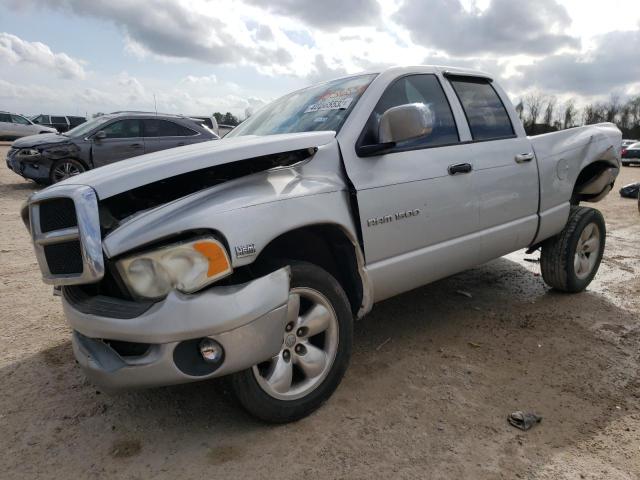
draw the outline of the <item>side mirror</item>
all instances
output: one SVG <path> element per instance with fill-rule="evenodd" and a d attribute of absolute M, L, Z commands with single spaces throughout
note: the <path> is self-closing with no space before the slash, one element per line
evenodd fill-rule
<path fill-rule="evenodd" d="M 36 119 L 35 119 L 31 121 L 33 122 L 32 123 L 36 124 L 40 124 L 40 120 Z"/>
<path fill-rule="evenodd" d="M 384 112 L 379 123 L 378 140 L 379 144 L 385 144 L 391 142 L 395 143 L 416 138 L 430 134 L 433 130 L 434 116 L 430 107 L 422 103 L 413 103 L 393 107 Z"/>
<path fill-rule="evenodd" d="M 97 140 L 101 140 L 106 138 L 107 136 L 105 131 L 101 130 L 97 132 L 96 133 L 93 138 Z"/>

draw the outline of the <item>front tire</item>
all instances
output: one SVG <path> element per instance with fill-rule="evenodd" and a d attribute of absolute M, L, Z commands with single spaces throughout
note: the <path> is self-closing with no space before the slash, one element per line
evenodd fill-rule
<path fill-rule="evenodd" d="M 565 227 L 559 234 L 545 241 L 542 246 L 541 263 L 542 277 L 547 284 L 553 288 L 565 292 L 576 293 L 584 290 L 591 282 L 598 270 L 605 247 L 606 227 L 603 216 L 598 210 L 585 207 L 571 207 L 569 218 Z"/>
<path fill-rule="evenodd" d="M 231 386 L 241 405 L 255 417 L 270 423 L 284 423 L 298 420 L 310 414 L 322 405 L 337 388 L 348 366 L 352 350 L 353 318 L 345 292 L 335 278 L 323 269 L 310 263 L 293 261 L 290 264 L 292 273 L 290 289 L 288 322 L 283 335 L 283 343 L 280 351 L 274 358 L 231 376 Z"/>
<path fill-rule="evenodd" d="M 86 170 L 82 163 L 74 159 L 63 159 L 55 162 L 51 167 L 49 174 L 49 180 L 51 184 L 53 184 L 82 173 Z"/>

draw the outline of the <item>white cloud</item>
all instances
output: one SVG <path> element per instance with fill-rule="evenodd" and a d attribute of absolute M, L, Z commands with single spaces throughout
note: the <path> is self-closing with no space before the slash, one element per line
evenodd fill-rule
<path fill-rule="evenodd" d="M 0 61 L 10 65 L 21 64 L 29 64 L 43 69 L 52 70 L 58 76 L 62 78 L 75 79 L 80 79 L 85 78 L 86 74 L 83 65 L 85 62 L 75 59 L 64 53 L 55 53 L 46 45 L 40 42 L 28 42 L 14 35 L 4 32 L 0 32 Z"/>
<path fill-rule="evenodd" d="M 113 70 L 113 61 L 95 64 L 101 73 L 85 72 L 83 62 L 41 44 L 26 42 L 7 33 L 0 42 L 0 58 L 15 67 L 0 76 L 15 86 L 39 82 L 54 90 L 52 82 L 35 79 L 28 65 L 41 65 L 76 83 L 67 90 L 70 80 L 66 80 L 55 101 L 75 102 L 88 109 L 152 109 L 154 92 L 161 111 L 192 113 L 228 110 L 241 117 L 245 109 L 255 109 L 250 97 L 274 98 L 297 86 L 363 70 L 375 71 L 389 66 L 433 63 L 481 68 L 500 80 L 514 98 L 535 87 L 560 96 L 608 96 L 613 89 L 627 95 L 638 91 L 637 33 L 640 11 L 637 0 L 616 0 L 615 7 L 604 9 L 597 3 L 573 0 L 361 0 L 346 2 L 339 0 L 274 0 L 267 3 L 256 0 L 148 0 L 144 2 L 123 0 L 0 0 L 0 4 L 21 14 L 26 21 L 30 15 L 66 14 L 71 21 L 114 26 L 120 31 L 127 54 L 122 65 Z M 156 73 L 163 68 L 180 71 L 179 77 Z M 28 93 L 14 103 L 32 101 Z M 64 35 L 74 36 L 73 29 L 63 31 Z"/>

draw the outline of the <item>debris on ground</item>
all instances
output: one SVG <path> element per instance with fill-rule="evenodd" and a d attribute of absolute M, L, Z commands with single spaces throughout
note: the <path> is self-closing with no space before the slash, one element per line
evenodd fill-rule
<path fill-rule="evenodd" d="M 456 290 L 456 293 L 460 295 L 464 296 L 468 298 L 473 298 L 472 294 L 468 292 L 461 290 Z"/>
<path fill-rule="evenodd" d="M 530 412 L 525 413 L 521 411 L 517 411 L 510 414 L 507 418 L 509 423 L 513 426 L 521 430 L 526 431 L 533 427 L 535 425 L 541 422 L 542 417 L 534 413 Z"/>
<path fill-rule="evenodd" d="M 389 342 L 391 341 L 391 337 L 390 337 L 386 339 L 386 340 L 376 347 L 376 351 L 378 351 L 385 345 Z"/>

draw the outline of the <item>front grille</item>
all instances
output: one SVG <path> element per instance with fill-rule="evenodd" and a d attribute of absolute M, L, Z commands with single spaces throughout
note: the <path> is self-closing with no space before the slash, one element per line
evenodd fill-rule
<path fill-rule="evenodd" d="M 91 187 L 80 185 L 61 185 L 49 188 L 32 195 L 29 200 L 28 220 L 37 258 L 45 283 L 57 285 L 72 285 L 96 283 L 104 277 L 104 261 L 99 220 L 97 195 Z"/>
<path fill-rule="evenodd" d="M 41 232 L 45 233 L 58 230 L 75 227 L 77 226 L 77 220 L 75 206 L 73 200 L 69 198 L 59 198 L 53 200 L 47 201 L 40 204 L 40 224 Z"/>
<path fill-rule="evenodd" d="M 44 245 L 44 253 L 50 273 L 54 275 L 59 275 L 82 274 L 83 270 L 83 265 L 81 247 L 79 239 L 67 242 L 48 245 Z"/>

